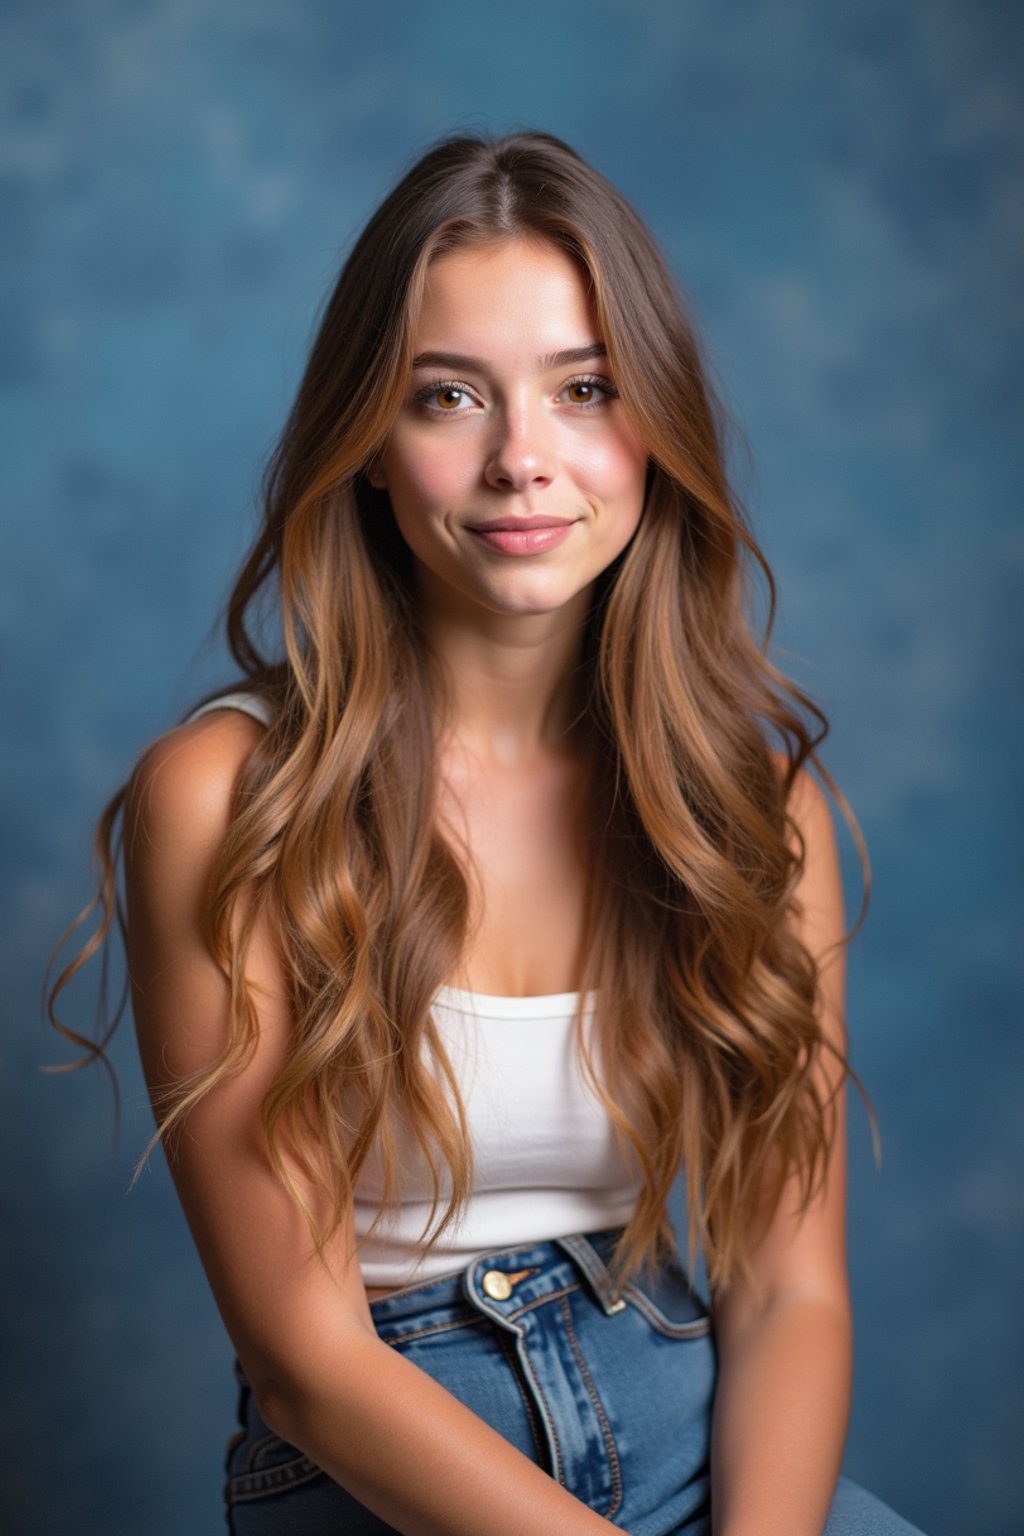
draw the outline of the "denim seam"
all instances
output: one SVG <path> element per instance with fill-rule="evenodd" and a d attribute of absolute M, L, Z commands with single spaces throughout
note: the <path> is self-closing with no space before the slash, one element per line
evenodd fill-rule
<path fill-rule="evenodd" d="M 524 1330 L 517 1330 L 519 1336 L 517 1350 L 524 1367 L 532 1382 L 551 1437 L 551 1442 L 554 1452 L 556 1479 L 562 1486 L 566 1486 L 561 1450 L 553 1417 L 549 1409 L 544 1393 L 525 1347 L 518 1348 L 524 1344 Z"/>
<path fill-rule="evenodd" d="M 429 1325 L 417 1330 L 409 1331 L 384 1340 L 390 1347 L 433 1334 L 465 1328 L 484 1326 L 490 1320 L 484 1317 L 474 1317 L 444 1323 Z"/>
<path fill-rule="evenodd" d="M 579 1369 L 599 1420 L 604 1438 L 611 1468 L 613 1484 L 613 1495 L 612 1502 L 608 1509 L 601 1512 L 608 1520 L 617 1512 L 622 1502 L 623 1489 L 620 1465 L 614 1440 L 606 1414 L 579 1346 L 573 1325 L 569 1301 L 563 1296 L 560 1302 L 571 1347 Z"/>
<path fill-rule="evenodd" d="M 569 1251 L 584 1272 L 596 1292 L 603 1310 L 607 1312 L 609 1306 L 615 1299 L 612 1295 L 609 1271 L 599 1253 L 581 1233 L 557 1240 L 564 1251 Z"/>
<path fill-rule="evenodd" d="M 393 1299 L 404 1298 L 447 1282 L 460 1280 L 463 1269 L 456 1269 L 426 1280 L 413 1283 L 387 1291 L 385 1294 L 367 1301 L 371 1309 L 378 1302 L 387 1302 Z"/>
<path fill-rule="evenodd" d="M 290 1461 L 267 1471 L 242 1474 L 229 1480 L 228 1493 L 230 1500 L 236 1503 L 251 1501 L 282 1490 L 298 1486 L 324 1474 L 321 1468 L 303 1454 Z"/>
<path fill-rule="evenodd" d="M 703 1317 L 687 1323 L 673 1323 L 655 1306 L 645 1294 L 627 1282 L 623 1289 L 627 1300 L 646 1316 L 648 1320 L 654 1327 L 667 1336 L 681 1339 L 704 1337 L 711 1331 L 710 1317 Z"/>
<path fill-rule="evenodd" d="M 539 1464 L 543 1466 L 548 1459 L 547 1450 L 538 1424 L 534 1405 L 531 1401 L 520 1375 L 517 1355 L 509 1334 L 499 1328 L 496 1332 L 500 1346 L 507 1359 L 509 1367 L 525 1408 Z"/>
<path fill-rule="evenodd" d="M 581 1289 L 581 1284 L 578 1280 L 558 1290 L 548 1292 L 524 1305 L 516 1311 L 507 1314 L 507 1320 L 513 1322 L 527 1313 L 546 1303 L 562 1298 L 571 1292 Z"/>

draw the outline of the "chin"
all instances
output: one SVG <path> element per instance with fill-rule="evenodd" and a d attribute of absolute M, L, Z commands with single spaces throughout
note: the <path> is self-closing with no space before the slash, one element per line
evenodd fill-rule
<path fill-rule="evenodd" d="M 557 612 L 580 600 L 581 594 L 589 589 L 592 583 L 588 581 L 574 584 L 518 582 L 480 595 L 480 600 L 494 611 L 509 614 L 535 615 Z"/>

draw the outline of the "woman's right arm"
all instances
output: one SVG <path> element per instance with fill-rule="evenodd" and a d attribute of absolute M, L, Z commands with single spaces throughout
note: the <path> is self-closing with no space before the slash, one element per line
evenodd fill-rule
<path fill-rule="evenodd" d="M 415 1536 L 593 1536 L 608 1524 L 416 1365 L 383 1343 L 375 1332 L 357 1260 L 350 1212 L 327 1254 L 329 1274 L 316 1258 L 305 1219 L 270 1167 L 259 1122 L 260 1100 L 285 1059 L 292 1023 L 279 949 L 266 920 L 255 931 L 246 962 L 259 1019 L 258 1047 L 244 1070 L 218 1084 L 188 1113 L 168 1155 L 172 1176 L 224 1323 L 266 1423 L 399 1532 Z M 238 711 L 224 710 L 174 729 L 151 746 L 134 772 L 124 812 L 128 958 L 136 1032 L 151 1095 L 215 1062 L 227 1041 L 229 989 L 202 936 L 211 864 L 228 825 L 233 784 L 263 727 Z"/>

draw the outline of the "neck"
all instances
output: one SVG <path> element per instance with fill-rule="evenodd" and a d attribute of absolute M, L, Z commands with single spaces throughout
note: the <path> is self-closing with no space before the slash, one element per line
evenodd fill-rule
<path fill-rule="evenodd" d="M 560 755 L 570 751 L 581 704 L 578 669 L 590 593 L 585 590 L 557 611 L 538 614 L 500 614 L 450 603 L 446 592 L 444 605 L 421 587 L 421 614 L 431 656 L 444 679 L 447 704 L 442 740 L 496 766 L 514 768 L 540 756 Z"/>

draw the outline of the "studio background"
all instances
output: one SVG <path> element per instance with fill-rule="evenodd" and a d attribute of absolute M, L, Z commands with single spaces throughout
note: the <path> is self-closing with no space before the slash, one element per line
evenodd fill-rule
<path fill-rule="evenodd" d="M 113 1152 L 110 1092 L 99 1071 L 44 1077 L 38 1067 L 74 1057 L 39 1019 L 41 975 L 51 944 L 92 893 L 88 846 L 95 818 L 144 745 L 232 672 L 213 622 L 254 525 L 253 490 L 297 384 L 315 316 L 350 239 L 398 175 L 436 136 L 461 128 L 541 127 L 563 137 L 616 183 L 650 223 L 693 306 L 712 369 L 751 447 L 735 473 L 781 592 L 774 655 L 834 722 L 823 756 L 856 810 L 873 859 L 874 901 L 848 960 L 852 1056 L 879 1113 L 885 1159 L 875 1172 L 865 1113 L 851 1094 L 850 1245 L 857 1342 L 855 1393 L 845 1469 L 933 1536 L 1020 1536 L 1022 1525 L 1022 1190 L 1020 888 L 1022 531 L 1020 521 L 1022 156 L 1021 8 L 1007 3 L 591 0 L 589 5 L 349 4 L 333 0 L 53 0 L 43 8 L 9 2 L 0 18 L 4 449 L 0 638 L 3 648 L 3 1225 L 0 1296 L 6 1334 L 0 1506 L 17 1536 L 212 1536 L 220 1530 L 223 1447 L 235 1424 L 231 1353 L 159 1152 L 130 1196 L 126 1185 L 152 1127 L 127 1015 L 110 1050 L 127 1100 L 121 1143 Z M 62 1002 L 65 1021 L 90 1032 L 96 962 Z M 838 823 L 851 918 L 861 897 L 854 847 Z"/>

